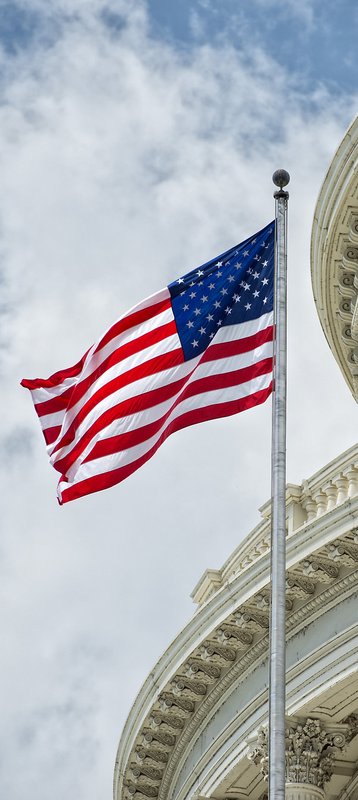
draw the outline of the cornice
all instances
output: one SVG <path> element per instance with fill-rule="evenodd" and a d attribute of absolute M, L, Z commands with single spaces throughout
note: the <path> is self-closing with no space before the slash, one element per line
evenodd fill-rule
<path fill-rule="evenodd" d="M 181 762 L 193 738 L 232 685 L 262 660 L 267 648 L 270 553 L 258 555 L 249 566 L 231 575 L 219 589 L 210 596 L 162 657 L 148 678 L 131 711 L 119 747 L 114 779 L 114 800 L 145 800 L 148 796 L 165 800 Z M 358 517 L 358 497 L 355 471 L 351 466 L 358 458 L 357 448 L 350 448 L 349 458 L 334 460 L 332 470 L 351 460 L 348 470 L 352 478 L 346 478 L 343 487 L 336 487 L 336 503 L 340 498 L 341 504 L 324 512 L 321 496 L 316 503 L 316 517 L 287 534 L 287 634 L 289 638 L 329 608 L 339 603 L 344 595 L 356 590 L 358 562 L 358 540 L 355 527 Z M 318 473 L 294 496 L 296 501 L 321 487 Z M 320 472 L 323 481 L 330 473 L 326 469 Z M 326 509 L 330 498 L 326 493 Z"/>
<path fill-rule="evenodd" d="M 333 354 L 354 397 L 358 402 L 358 191 L 358 116 L 352 123 L 333 158 L 320 192 L 314 215 L 311 240 L 311 273 L 314 298 L 321 325 Z"/>
<path fill-rule="evenodd" d="M 214 716 L 227 693 L 232 692 L 238 682 L 244 681 L 248 674 L 252 673 L 261 662 L 268 652 L 269 637 L 267 633 L 252 647 L 246 651 L 216 684 L 205 701 L 201 703 L 197 711 L 186 727 L 172 755 L 158 793 L 158 800 L 162 800 L 170 796 L 169 791 L 180 771 L 184 757 L 193 740 L 194 735 L 198 736 L 202 727 L 206 725 L 209 718 Z M 327 588 L 288 616 L 286 627 L 287 642 L 301 629 L 311 624 L 321 615 L 334 605 L 353 593 L 357 590 L 358 567 L 343 578 Z M 302 669 L 301 665 L 290 670 L 290 679 Z M 215 749 L 220 748 L 220 742 L 215 742 Z M 312 660 L 317 660 L 317 653 L 313 653 Z M 258 706 L 262 704 L 262 696 L 257 701 Z M 324 649 L 320 647 L 320 658 L 324 653 Z M 335 643 L 339 644 L 340 639 L 337 638 Z M 239 724 L 237 718 L 234 724 Z M 230 732 L 226 731 L 226 737 Z M 288 695 L 288 705 L 290 700 Z"/>

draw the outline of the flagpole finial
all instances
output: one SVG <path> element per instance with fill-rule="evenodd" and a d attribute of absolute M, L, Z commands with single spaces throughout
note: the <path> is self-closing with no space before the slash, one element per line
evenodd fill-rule
<path fill-rule="evenodd" d="M 290 180 L 290 176 L 288 172 L 283 169 L 279 169 L 274 172 L 272 178 L 274 184 L 279 187 L 279 191 L 274 193 L 274 197 L 284 197 L 288 196 L 288 192 L 284 191 L 283 187 L 287 186 Z"/>

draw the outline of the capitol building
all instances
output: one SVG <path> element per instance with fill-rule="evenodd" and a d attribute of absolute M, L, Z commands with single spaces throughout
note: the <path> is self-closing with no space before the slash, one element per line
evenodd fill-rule
<path fill-rule="evenodd" d="M 154 667 L 133 704 L 119 744 L 114 776 L 114 800 L 264 800 L 267 795 L 268 746 L 267 740 L 271 501 L 260 508 L 261 522 L 247 535 L 220 570 L 207 569 L 192 592 L 197 611 Z M 288 484 L 286 494 L 287 543 L 286 648 L 286 800 L 358 800 L 358 443 L 299 485 Z M 348 130 L 331 163 L 317 202 L 312 229 L 311 262 L 313 293 L 322 328 L 339 367 L 353 395 L 358 402 L 358 117 Z"/>

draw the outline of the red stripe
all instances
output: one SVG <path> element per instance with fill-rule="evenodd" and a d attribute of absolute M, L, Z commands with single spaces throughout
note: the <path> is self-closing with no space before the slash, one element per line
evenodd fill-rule
<path fill-rule="evenodd" d="M 164 425 L 176 406 L 181 403 L 187 398 L 208 391 L 239 385 L 246 381 L 268 373 L 272 371 L 272 359 L 266 359 L 254 365 L 233 372 L 210 376 L 190 383 L 176 399 L 168 411 L 159 419 L 130 431 L 97 442 L 89 455 L 84 459 L 84 463 L 125 450 L 140 444 L 154 436 Z"/>
<path fill-rule="evenodd" d="M 272 392 L 272 383 L 268 388 L 259 391 L 247 397 L 237 400 L 187 412 L 172 422 L 165 430 L 159 439 L 150 450 L 134 462 L 107 473 L 100 474 L 84 480 L 63 490 L 61 504 L 74 500 L 94 492 L 111 487 L 125 479 L 150 459 L 169 435 L 180 429 L 205 421 L 232 415 L 251 408 L 264 402 Z"/>
<path fill-rule="evenodd" d="M 71 452 L 56 461 L 53 465 L 56 469 L 65 475 L 95 435 L 114 421 L 127 416 L 153 407 L 177 395 L 184 386 L 184 390 L 175 400 L 171 408 L 175 407 L 178 403 L 197 394 L 217 389 L 222 389 L 243 383 L 268 372 L 272 371 L 272 359 L 266 359 L 244 368 L 227 373 L 222 373 L 195 380 L 188 384 L 189 377 L 195 371 L 172 383 L 157 388 L 121 402 L 108 409 L 98 418 L 75 444 Z M 72 439 L 67 442 L 65 434 L 54 450 L 55 453 L 61 445 L 71 444 Z"/>
<path fill-rule="evenodd" d="M 68 406 L 69 411 L 83 396 L 94 382 L 111 367 L 128 357 L 132 356 L 144 349 L 156 344 L 177 333 L 175 320 L 172 321 L 156 328 L 115 349 L 90 375 L 77 383 L 73 390 Z"/>
<path fill-rule="evenodd" d="M 183 363 L 184 359 L 182 350 L 181 348 L 150 359 L 113 379 L 96 391 L 82 406 L 58 445 L 54 451 L 55 453 L 61 447 L 70 445 L 75 438 L 79 426 L 93 408 L 95 408 L 101 401 L 122 388 L 138 380 L 158 373 Z M 126 402 L 131 403 L 130 399 Z"/>
<path fill-rule="evenodd" d="M 208 362 L 248 352 L 268 342 L 273 340 L 273 326 L 270 326 L 265 329 L 246 338 L 214 344 L 214 341 L 204 352 L 200 362 Z"/>
<path fill-rule="evenodd" d="M 46 401 L 34 404 L 35 409 L 39 417 L 58 412 L 67 409 L 68 401 L 73 391 L 73 387 L 70 387 L 60 394 Z"/>
<path fill-rule="evenodd" d="M 125 316 L 125 317 L 118 320 L 107 332 L 100 341 L 94 351 L 96 353 L 112 340 L 122 333 L 156 316 L 171 307 L 171 300 L 169 296 L 166 299 Z"/>
<path fill-rule="evenodd" d="M 52 388 L 61 384 L 65 379 L 78 376 L 82 370 L 84 362 L 88 352 L 88 350 L 80 361 L 73 366 L 55 373 L 47 379 L 24 379 L 20 382 L 22 386 L 31 390 L 42 388 Z"/>
<path fill-rule="evenodd" d="M 45 439 L 47 445 L 51 445 L 57 439 L 59 435 L 61 430 L 61 426 L 54 426 L 56 427 L 51 427 L 43 430 L 43 432 Z"/>

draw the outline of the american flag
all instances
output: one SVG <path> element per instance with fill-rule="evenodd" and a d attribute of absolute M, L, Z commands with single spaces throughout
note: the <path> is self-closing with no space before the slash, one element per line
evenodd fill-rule
<path fill-rule="evenodd" d="M 44 435 L 51 464 L 61 475 L 58 486 L 58 499 L 61 504 L 119 483 L 130 475 L 149 459 L 169 435 L 178 429 L 207 420 L 231 415 L 264 402 L 272 391 L 273 323 L 274 221 L 250 238 L 176 280 L 123 315 L 83 357 L 75 366 L 57 372 L 47 379 L 22 380 L 22 385 L 30 390 Z"/>

